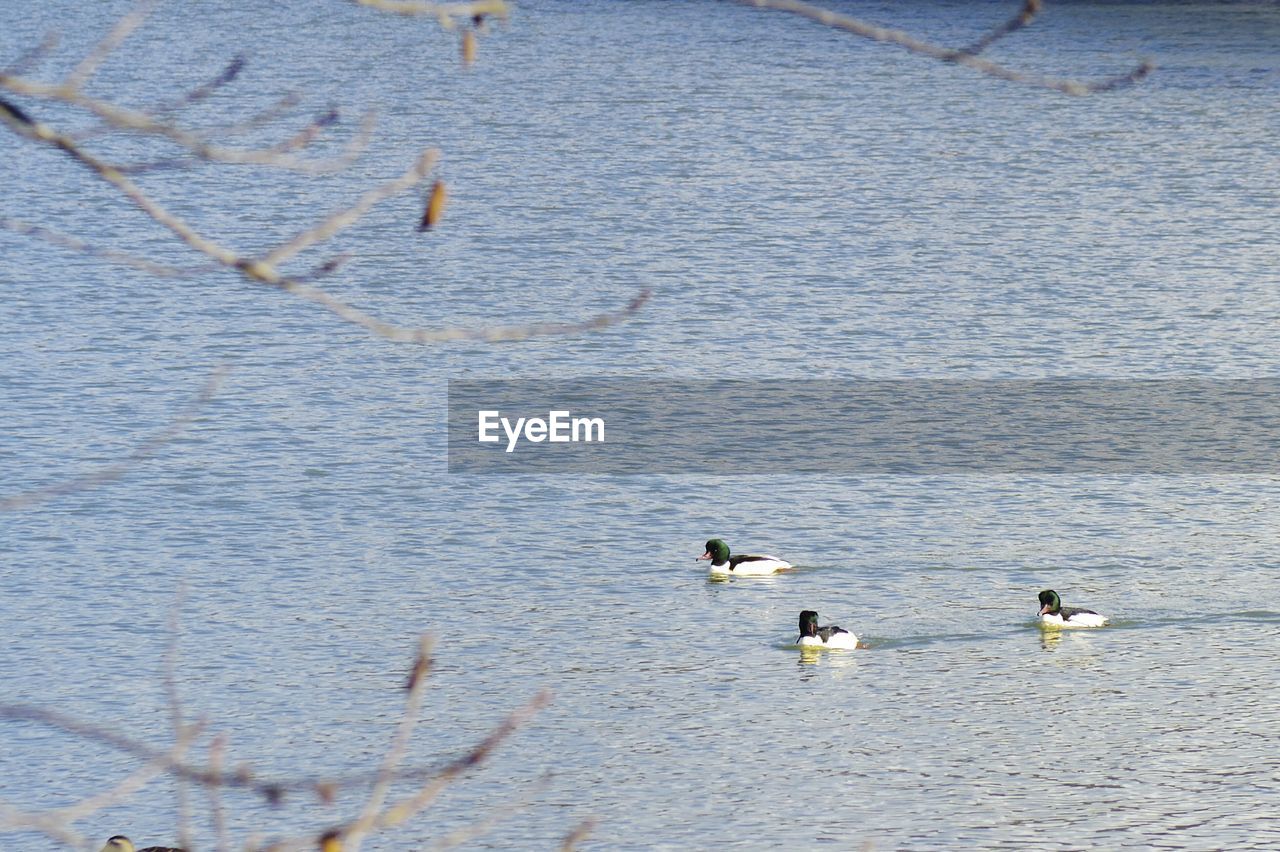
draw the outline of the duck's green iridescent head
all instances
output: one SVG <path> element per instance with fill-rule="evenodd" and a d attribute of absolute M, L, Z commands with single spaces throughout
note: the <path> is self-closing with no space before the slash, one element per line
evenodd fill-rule
<path fill-rule="evenodd" d="M 115 835 L 108 839 L 101 852 L 134 852 L 135 848 L 129 838 L 123 835 Z"/>
<path fill-rule="evenodd" d="M 717 538 L 707 541 L 706 546 L 706 552 L 695 560 L 710 560 L 713 565 L 721 565 L 729 559 L 730 551 L 729 546 L 722 540 Z"/>
<path fill-rule="evenodd" d="M 1059 594 L 1052 590 L 1045 590 L 1040 592 L 1038 598 L 1041 605 L 1040 615 L 1049 614 L 1057 614 L 1061 608 Z"/>
<path fill-rule="evenodd" d="M 799 629 L 801 637 L 812 637 L 818 635 L 818 615 L 816 611 L 805 610 L 801 612 L 799 618 Z"/>

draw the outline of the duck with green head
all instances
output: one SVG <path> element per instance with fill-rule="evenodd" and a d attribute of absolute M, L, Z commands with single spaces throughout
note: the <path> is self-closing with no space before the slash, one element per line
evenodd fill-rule
<path fill-rule="evenodd" d="M 798 646 L 806 648 L 810 647 L 852 650 L 858 648 L 858 638 L 855 634 L 836 625 L 818 626 L 818 615 L 816 611 L 807 610 L 800 612 L 799 625 L 800 634 L 796 642 Z"/>
<path fill-rule="evenodd" d="M 716 576 L 765 576 L 788 570 L 793 567 L 790 563 L 772 556 L 764 555 L 745 555 L 731 556 L 729 547 L 722 539 L 710 539 L 706 544 L 706 552 L 694 561 L 707 560 L 711 561 L 710 574 Z"/>
<path fill-rule="evenodd" d="M 1107 618 L 1092 610 L 1076 607 L 1063 607 L 1057 592 L 1053 590 L 1044 590 L 1039 593 L 1038 599 L 1041 606 L 1039 613 L 1040 626 L 1054 628 L 1091 628 L 1104 626 L 1107 622 Z"/>

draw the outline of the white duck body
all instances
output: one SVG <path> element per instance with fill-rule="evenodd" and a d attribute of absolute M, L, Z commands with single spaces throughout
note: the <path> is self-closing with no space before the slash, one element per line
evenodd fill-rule
<path fill-rule="evenodd" d="M 839 632 L 831 633 L 828 639 L 824 640 L 819 636 L 803 636 L 798 639 L 797 645 L 803 648 L 816 648 L 854 650 L 858 647 L 858 636 L 848 631 L 838 628 Z"/>
<path fill-rule="evenodd" d="M 766 576 L 791 569 L 793 566 L 788 562 L 766 554 L 759 556 L 750 556 L 734 557 L 718 565 L 713 563 L 710 567 L 710 574 L 718 576 Z"/>
<path fill-rule="evenodd" d="M 1059 614 L 1044 613 L 1040 617 L 1041 626 L 1055 628 L 1095 628 L 1105 626 L 1109 619 L 1093 611 L 1067 608 L 1063 608 Z"/>

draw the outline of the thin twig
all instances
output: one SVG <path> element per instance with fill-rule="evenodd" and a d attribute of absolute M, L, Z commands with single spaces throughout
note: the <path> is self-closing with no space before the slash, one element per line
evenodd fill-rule
<path fill-rule="evenodd" d="M 227 372 L 226 367 L 219 367 L 212 374 L 194 400 L 182 409 L 177 417 L 162 430 L 140 444 L 120 461 L 104 466 L 98 470 L 56 483 L 23 492 L 0 499 L 0 512 L 25 508 L 65 494 L 84 491 L 118 479 L 149 458 L 187 428 L 203 408 L 219 390 Z"/>
<path fill-rule="evenodd" d="M 6 829 L 27 828 L 36 830 L 55 840 L 77 849 L 84 848 L 89 844 L 84 837 L 69 826 L 45 814 L 27 812 L 0 800 L 0 825 Z"/>
<path fill-rule="evenodd" d="M 215 783 L 204 785 L 209 799 L 210 809 L 215 831 L 216 849 L 220 852 L 231 849 L 227 830 L 225 810 L 221 793 L 222 785 Z M 224 734 L 219 734 L 212 741 L 209 748 L 209 768 L 212 775 L 216 777 L 221 776 L 226 746 L 226 738 Z"/>
<path fill-rule="evenodd" d="M 165 771 L 168 763 L 179 761 L 201 730 L 201 725 L 192 725 L 180 733 L 172 747 L 101 793 L 89 796 L 74 804 L 44 812 L 34 813 L 23 811 L 0 801 L 0 828 L 30 828 L 76 848 L 84 848 L 88 842 L 72 828 L 74 822 L 122 802 L 156 776 Z"/>
<path fill-rule="evenodd" d="M 652 295 L 651 290 L 645 288 L 626 306 L 618 311 L 600 314 L 582 321 L 533 323 L 516 325 L 464 328 L 460 327 L 437 329 L 416 328 L 400 326 L 380 320 L 333 297 L 325 291 L 309 286 L 298 280 L 281 278 L 277 283 L 280 288 L 324 306 L 343 319 L 362 326 L 378 336 L 390 341 L 422 344 L 458 341 L 499 342 L 516 341 L 543 336 L 563 336 L 598 330 L 627 320 L 643 306 Z"/>
<path fill-rule="evenodd" d="M 1026 0 L 1025 5 L 1016 15 L 968 47 L 962 48 L 957 52 L 975 56 L 981 53 L 997 41 L 1029 25 L 1042 9 L 1041 0 Z"/>
<path fill-rule="evenodd" d="M 246 57 L 242 54 L 234 57 L 215 78 L 169 101 L 152 107 L 150 112 L 154 116 L 166 116 L 193 104 L 204 101 L 220 88 L 230 83 L 236 79 L 247 63 Z M 78 141 L 84 141 L 90 138 L 114 131 L 115 127 L 109 123 L 103 122 L 94 127 L 72 133 L 72 137 Z M 142 171 L 139 169 L 123 169 L 127 171 Z"/>
<path fill-rule="evenodd" d="M 152 779 L 166 772 L 168 764 L 180 761 L 186 752 L 205 727 L 202 722 L 179 729 L 173 746 L 165 753 L 148 762 L 110 789 L 72 805 L 50 811 L 51 816 L 69 825 L 98 811 L 122 802 Z"/>
<path fill-rule="evenodd" d="M 550 781 L 550 775 L 544 775 L 519 796 L 490 810 L 484 818 L 454 830 L 435 841 L 432 848 L 440 850 L 450 849 L 460 846 L 488 833 L 501 822 L 522 810 L 539 794 L 546 789 Z"/>
<path fill-rule="evenodd" d="M 276 165 L 313 175 L 332 173 L 346 169 L 367 149 L 376 125 L 376 113 L 370 109 L 362 118 L 359 131 L 347 142 L 342 153 L 332 158 L 302 161 L 289 156 L 292 152 L 303 150 L 322 135 L 324 129 L 336 123 L 339 117 L 338 110 L 330 108 L 292 136 L 256 153 L 265 158 L 262 165 Z M 171 169 L 188 168 L 201 159 L 193 153 L 139 163 L 116 165 L 116 169 L 122 174 L 135 175 Z M 79 143 L 91 133 L 75 134 L 72 138 Z M 266 162 L 272 156 L 279 158 L 277 163 Z"/>
<path fill-rule="evenodd" d="M 202 132 L 207 136 L 216 135 L 234 135 L 243 134 L 260 128 L 278 119 L 301 102 L 300 96 L 296 93 L 289 93 L 281 97 L 272 105 L 233 124 L 206 129 Z"/>
<path fill-rule="evenodd" d="M 278 153 L 286 153 L 304 148 L 317 138 L 323 130 L 335 124 L 340 119 L 340 112 L 335 108 L 330 108 L 315 118 L 305 127 L 289 138 L 270 147 L 269 150 Z M 362 120 L 363 133 L 368 137 L 372 132 L 376 111 L 368 110 Z"/>
<path fill-rule="evenodd" d="M 365 836 L 373 825 L 382 808 L 397 770 L 405 754 L 420 712 L 431 663 L 431 652 L 435 641 L 429 634 L 420 638 L 417 656 L 411 670 L 409 689 L 401 719 L 366 803 L 358 817 L 344 834 L 344 845 L 352 852 L 359 852 Z"/>
<path fill-rule="evenodd" d="M 56 32 L 48 32 L 38 44 L 26 51 L 0 72 L 0 76 L 18 76 L 23 75 L 34 69 L 59 43 L 60 37 Z"/>
<path fill-rule="evenodd" d="M 320 280 L 334 273 L 352 259 L 353 255 L 347 251 L 333 257 L 323 263 L 318 265 L 303 275 L 295 276 L 295 280 L 304 283 Z"/>
<path fill-rule="evenodd" d="M 50 244 L 69 249 L 107 262 L 125 265 L 159 277 L 191 277 L 218 269 L 216 265 L 211 264 L 189 267 L 175 267 L 162 264 L 113 249 L 95 246 L 69 235 L 23 221 L 0 216 L 0 228 L 42 240 Z"/>
<path fill-rule="evenodd" d="M 551 696 L 549 691 L 543 690 L 522 707 L 513 712 L 492 732 L 467 754 L 443 768 L 435 778 L 431 778 L 419 791 L 390 807 L 380 816 L 377 824 L 379 828 L 391 827 L 405 821 L 431 804 L 444 788 L 460 775 L 479 764 L 504 740 L 550 702 Z"/>
<path fill-rule="evenodd" d="M 233 82 L 243 70 L 247 63 L 247 57 L 243 54 L 238 54 L 228 63 L 216 77 L 198 86 L 177 98 L 152 108 L 153 115 L 167 115 L 207 99 L 219 89 Z"/>
<path fill-rule="evenodd" d="M 395 179 L 365 192 L 352 205 L 334 213 L 313 227 L 297 235 L 291 240 L 266 254 L 260 261 L 272 267 L 291 258 L 312 245 L 329 239 L 356 222 L 376 204 L 420 183 L 434 166 L 439 154 L 436 149 L 428 149 L 422 153 L 412 167 Z"/>
<path fill-rule="evenodd" d="M 595 828 L 597 824 L 597 820 L 592 817 L 588 817 L 578 824 L 563 840 L 560 847 L 561 852 L 572 852 L 580 842 L 586 838 Z"/>
<path fill-rule="evenodd" d="M 1154 64 L 1146 61 L 1125 74 L 1089 83 L 1025 73 L 1014 70 L 974 55 L 926 42 L 902 31 L 878 27 L 856 18 L 827 10 L 799 0 L 738 0 L 747 5 L 793 13 L 827 26 L 843 30 L 874 41 L 898 45 L 913 53 L 965 66 L 992 77 L 1012 82 L 1054 90 L 1075 96 L 1080 96 L 1108 91 L 1138 82 L 1154 70 Z"/>
<path fill-rule="evenodd" d="M 185 584 L 180 584 L 170 607 L 167 623 L 168 640 L 164 657 L 164 689 L 175 741 L 180 741 L 185 727 L 183 719 L 183 707 L 177 677 L 180 648 L 180 613 L 186 591 Z M 192 846 L 189 793 L 186 781 L 178 777 L 175 781 L 175 790 L 178 819 L 178 836 L 180 847 Z"/>
<path fill-rule="evenodd" d="M 158 0 L 139 0 L 133 9 L 119 20 L 113 28 L 67 77 L 62 85 L 71 90 L 80 89 L 93 75 L 110 54 L 132 34 L 137 28 L 143 24 L 157 4 Z"/>
<path fill-rule="evenodd" d="M 267 166 L 307 174 L 325 174 L 344 168 L 352 158 L 351 150 L 337 157 L 314 160 L 279 153 L 271 149 L 238 149 L 213 144 L 203 135 L 157 119 L 147 113 L 91 97 L 78 90 L 59 84 L 40 83 L 23 78 L 0 75 L 0 87 L 20 95 L 64 103 L 87 110 L 116 130 L 153 135 L 169 140 L 199 158 L 214 163 Z M 348 144 L 349 149 L 359 150 L 366 135 L 363 130 Z M 76 142 L 76 137 L 63 135 L 69 141 Z M 85 132 L 93 136 L 94 129 Z"/>
<path fill-rule="evenodd" d="M 200 134 L 204 139 L 217 135 L 238 135 L 256 130 L 277 120 L 301 102 L 301 97 L 295 92 L 281 96 L 271 105 L 235 123 L 201 129 Z M 117 128 L 109 122 L 103 122 L 91 128 L 76 131 L 68 135 L 78 142 L 87 140 L 95 136 L 115 131 Z"/>
<path fill-rule="evenodd" d="M 492 15 L 500 17 L 507 17 L 509 5 L 501 0 L 478 0 L 474 2 L 437 3 L 418 0 L 354 0 L 359 5 L 394 14 L 409 17 L 424 16 L 435 17 L 443 28 L 453 27 L 455 19 L 472 18 L 478 15 Z"/>
<path fill-rule="evenodd" d="M 502 742 L 550 701 L 550 693 L 544 690 L 523 706 L 514 711 L 482 741 L 461 757 L 435 770 L 418 792 L 405 798 L 383 811 L 375 822 L 372 830 L 379 830 L 392 827 L 408 819 L 426 807 L 452 782 L 467 771 L 477 766 Z M 314 835 L 302 836 L 276 842 L 266 848 L 265 852 L 292 852 L 315 847 L 316 839 Z M 345 837 L 353 822 L 329 829 L 328 833 Z M 395 780 L 406 780 L 411 776 L 404 771 L 399 771 Z M 0 715 L 4 708 L 0 705 Z"/>

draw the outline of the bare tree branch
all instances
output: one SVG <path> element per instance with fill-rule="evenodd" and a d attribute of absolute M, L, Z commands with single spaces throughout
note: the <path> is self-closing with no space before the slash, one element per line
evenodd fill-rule
<path fill-rule="evenodd" d="M 113 249 L 96 246 L 65 234 L 20 220 L 0 216 L 0 228 L 37 239 L 108 262 L 125 265 L 159 277 L 187 278 L 219 269 L 215 264 L 186 267 L 169 266 Z"/>
<path fill-rule="evenodd" d="M 0 826 L 11 828 L 22 828 L 33 829 L 74 848 L 84 848 L 87 844 L 86 839 L 69 826 L 46 814 L 31 813 L 17 808 L 0 800 Z"/>
<path fill-rule="evenodd" d="M 550 702 L 552 694 L 544 689 L 525 705 L 512 713 L 491 733 L 467 754 L 444 767 L 415 794 L 404 799 L 387 809 L 379 818 L 377 823 L 380 828 L 390 827 L 405 821 L 431 804 L 444 788 L 452 781 L 465 772 L 481 763 L 504 740 Z"/>
<path fill-rule="evenodd" d="M 159 432 L 139 445 L 120 461 L 105 466 L 96 471 L 78 476 L 50 485 L 26 491 L 0 499 L 0 512 L 25 508 L 65 494 L 83 491 L 118 479 L 149 458 L 188 427 L 202 409 L 216 394 L 226 375 L 226 368 L 221 367 L 214 371 L 194 400 L 182 409 L 177 418 Z"/>
<path fill-rule="evenodd" d="M 88 96 L 81 91 L 61 84 L 42 83 L 19 77 L 0 75 L 0 87 L 18 95 L 59 102 L 87 110 L 115 130 L 119 130 L 164 138 L 185 149 L 198 158 L 215 163 L 268 166 L 308 174 L 324 174 L 338 170 L 351 161 L 352 155 L 348 153 L 336 158 L 313 160 L 289 156 L 270 148 L 258 150 L 231 148 L 210 143 L 205 136 L 157 119 L 146 113 Z M 347 148 L 359 149 L 368 131 L 362 130 Z M 58 134 L 71 143 L 77 138 L 69 134 Z M 85 135 L 92 135 L 96 132 L 90 129 Z"/>
<path fill-rule="evenodd" d="M 507 16 L 509 5 L 501 0 L 478 0 L 471 2 L 437 3 L 414 0 L 354 0 L 359 5 L 402 16 L 426 16 L 435 17 L 444 28 L 452 27 L 456 19 L 487 15 L 503 17 Z"/>
<path fill-rule="evenodd" d="M 1095 82 L 1083 82 L 1016 71 L 967 52 L 942 47 L 919 39 L 903 31 L 878 27 L 853 17 L 830 11 L 800 0 L 738 0 L 744 4 L 793 13 L 829 27 L 843 30 L 873 41 L 898 45 L 913 53 L 965 66 L 992 77 L 1012 82 L 1054 90 L 1075 96 L 1080 96 L 1108 91 L 1138 82 L 1154 70 L 1154 64 L 1144 61 L 1127 73 Z"/>
<path fill-rule="evenodd" d="M 344 841 L 351 852 L 359 852 L 365 836 L 373 826 L 384 803 L 397 769 L 405 754 L 420 712 L 422 699 L 431 665 L 431 653 L 434 643 L 432 637 L 425 635 L 420 639 L 418 652 L 410 677 L 405 709 L 395 735 L 384 759 L 367 801 L 358 817 L 345 832 Z"/>
<path fill-rule="evenodd" d="M 325 278 L 342 267 L 354 256 L 350 252 L 344 252 L 333 257 L 304 274 L 294 278 L 301 283 L 308 283 Z"/>
<path fill-rule="evenodd" d="M 271 105 L 234 123 L 201 129 L 200 134 L 204 139 L 219 135 L 238 135 L 259 129 L 281 118 L 290 110 L 299 105 L 301 98 L 297 93 L 289 93 L 280 97 Z M 76 142 L 82 142 L 97 136 L 117 130 L 116 126 L 104 121 L 91 128 L 75 131 L 69 134 Z"/>
<path fill-rule="evenodd" d="M 274 166 L 309 175 L 322 175 L 341 171 L 351 166 L 367 148 L 376 126 L 376 114 L 369 110 L 362 118 L 360 128 L 344 146 L 342 153 L 335 157 L 307 160 L 289 155 L 293 152 L 303 150 L 322 135 L 324 130 L 334 124 L 340 118 L 337 109 L 331 109 L 312 120 L 308 125 L 289 137 L 267 148 L 245 154 L 257 165 Z M 193 151 L 185 154 L 141 163 L 114 165 L 121 174 L 133 175 L 171 169 L 188 168 L 203 159 Z M 68 137 L 78 142 L 86 138 L 84 134 L 76 134 Z M 248 159 L 241 159 L 242 164 Z"/>
<path fill-rule="evenodd" d="M 570 852 L 595 829 L 597 822 L 594 818 L 587 818 L 580 823 L 563 840 L 560 847 L 561 852 Z"/>
<path fill-rule="evenodd" d="M 323 306 L 340 317 L 392 342 L 434 343 L 458 340 L 509 341 L 544 335 L 562 335 L 600 329 L 626 319 L 648 300 L 649 290 L 642 291 L 625 309 L 575 322 L 538 323 L 474 329 L 462 328 L 429 329 L 401 326 L 375 318 L 305 281 L 281 274 L 274 265 L 347 228 L 376 203 L 423 180 L 437 157 L 433 150 L 425 151 L 408 171 L 399 178 L 366 192 L 350 207 L 330 215 L 326 220 L 303 232 L 260 259 L 246 258 L 200 234 L 195 228 L 150 197 L 119 168 L 89 153 L 73 138 L 30 116 L 13 102 L 0 98 L 0 120 L 17 134 L 61 150 L 103 180 L 110 183 L 152 219 L 175 234 L 191 248 L 253 280 L 299 296 Z M 52 92 L 46 86 L 0 77 L 0 86 L 31 93 Z M 98 104 L 99 115 L 111 115 L 116 108 L 110 105 Z M 71 100 L 77 104 L 85 99 L 73 91 Z M 154 124 L 150 118 L 142 115 L 141 123 Z M 284 156 L 274 152 L 266 152 L 272 157 Z"/>
<path fill-rule="evenodd" d="M 398 178 L 367 191 L 352 205 L 334 213 L 310 229 L 299 234 L 289 241 L 266 254 L 260 262 L 274 266 L 295 256 L 312 245 L 329 239 L 356 222 L 376 204 L 418 184 L 433 168 L 440 152 L 431 148 L 421 154 L 415 164 Z"/>
<path fill-rule="evenodd" d="M 1026 0 L 1025 5 L 1016 15 L 968 47 L 962 48 L 957 52 L 977 56 L 997 41 L 1029 25 L 1042 9 L 1041 0 Z"/>
<path fill-rule="evenodd" d="M 174 745 L 169 751 L 146 763 L 106 791 L 86 798 L 73 805 L 51 811 L 50 815 L 62 822 L 69 824 L 125 800 L 152 779 L 166 772 L 169 764 L 180 761 L 204 727 L 202 722 L 179 729 Z"/>
<path fill-rule="evenodd" d="M 40 42 L 20 55 L 20 57 L 0 71 L 0 76 L 19 76 L 27 73 L 39 65 L 48 54 L 56 47 L 60 40 L 59 34 L 51 32 L 46 34 Z"/>
<path fill-rule="evenodd" d="M 270 782 L 255 781 L 247 769 L 229 774 L 221 771 L 221 740 L 215 741 L 216 751 L 206 771 L 182 763 L 183 755 L 203 729 L 203 723 L 183 727 L 172 748 L 157 751 L 109 728 L 77 720 L 56 711 L 23 705 L 0 705 L 0 718 L 21 719 L 49 725 L 81 737 L 111 745 L 146 760 L 146 764 L 107 791 L 88 797 L 72 806 L 41 813 L 29 813 L 0 801 L 0 829 L 34 829 L 80 849 L 86 841 L 70 827 L 72 822 L 120 802 L 158 774 L 167 773 L 205 786 L 216 803 L 215 824 L 223 825 L 218 791 L 223 787 L 237 787 L 258 791 L 269 801 L 278 802 L 285 789 L 335 789 L 373 780 L 382 797 L 391 781 L 427 779 L 419 791 L 383 811 L 370 813 L 367 807 L 353 822 L 325 831 L 326 836 L 343 841 L 348 852 L 358 849 L 362 835 L 401 823 L 429 805 L 447 785 L 482 762 L 504 740 L 550 700 L 545 691 L 509 715 L 488 736 L 462 756 L 440 767 L 397 770 L 395 766 L 404 753 L 407 734 L 421 707 L 411 696 L 387 757 L 375 775 L 355 775 L 339 780 L 318 781 L 314 779 Z M 444 837 L 445 845 L 484 832 L 509 809 L 500 809 L 485 820 Z M 270 845 L 272 851 L 315 848 L 315 833 Z M 414 665 L 420 676 L 414 686 L 419 699 L 425 680 L 425 666 Z M 220 848 L 226 848 L 225 827 L 218 830 Z"/>
<path fill-rule="evenodd" d="M 232 59 L 215 78 L 189 91 L 183 95 L 169 102 L 157 106 L 152 109 L 153 115 L 165 115 L 173 113 L 192 105 L 204 101 L 218 90 L 234 81 L 247 64 L 247 57 L 243 54 L 239 54 Z"/>
<path fill-rule="evenodd" d="M 221 793 L 223 785 L 217 784 L 204 785 L 209 799 L 209 806 L 215 832 L 216 850 L 228 850 L 230 846 L 227 830 L 225 809 Z M 226 735 L 220 734 L 213 739 L 209 749 L 209 770 L 216 777 L 222 775 L 223 760 L 225 755 Z"/>
<path fill-rule="evenodd" d="M 65 80 L 64 85 L 67 89 L 73 91 L 81 88 L 115 49 L 121 44 L 139 27 L 143 24 L 157 4 L 157 0 L 140 0 L 133 9 L 119 20 L 115 26 L 77 66 Z"/>
<path fill-rule="evenodd" d="M 550 322 L 471 328 L 430 329 L 402 327 L 380 320 L 331 297 L 328 293 L 308 286 L 295 279 L 282 279 L 279 286 L 287 291 L 322 304 L 342 318 L 362 326 L 378 336 L 391 341 L 423 344 L 465 340 L 485 342 L 517 341 L 534 337 L 568 335 L 597 330 L 625 321 L 641 308 L 651 296 L 651 290 L 643 289 L 626 307 L 614 312 L 600 314 L 586 320 L 574 322 Z"/>
<path fill-rule="evenodd" d="M 282 96 L 270 106 L 235 123 L 206 130 L 206 135 L 234 135 L 246 133 L 260 128 L 280 118 L 289 110 L 297 106 L 302 101 L 298 93 L 289 93 Z"/>
<path fill-rule="evenodd" d="M 517 797 L 494 808 L 482 819 L 459 828 L 434 841 L 433 848 L 442 850 L 456 848 L 490 832 L 500 823 L 527 807 L 532 800 L 549 786 L 551 776 L 547 774 L 538 779 L 530 788 Z"/>
<path fill-rule="evenodd" d="M 249 791 L 271 803 L 279 803 L 288 792 L 311 792 L 324 799 L 330 799 L 336 791 L 367 787 L 383 775 L 382 770 L 358 772 L 319 779 L 311 776 L 269 780 L 259 779 L 248 766 L 240 766 L 235 771 L 217 771 L 166 759 L 165 772 L 203 786 L 211 785 Z M 165 760 L 165 752 L 120 733 L 115 729 L 77 719 L 61 712 L 25 704 L 0 704 L 0 718 L 31 721 L 50 726 L 82 738 L 104 744 L 144 761 Z M 479 764 L 498 744 L 549 702 L 549 693 L 541 692 L 524 706 L 511 714 L 481 743 L 460 757 L 443 765 L 417 766 L 395 770 L 392 780 L 432 784 L 443 778 L 447 781 Z M 392 805 L 377 822 L 381 826 L 396 824 L 417 811 L 396 810 L 401 805 Z M 395 817 L 389 823 L 388 814 Z"/>
<path fill-rule="evenodd" d="M 71 827 L 74 822 L 125 800 L 156 776 L 166 771 L 169 764 L 179 761 L 201 730 L 201 725 L 193 725 L 181 731 L 172 748 L 149 761 L 105 791 L 89 796 L 74 804 L 40 813 L 29 813 L 0 801 L 0 827 L 34 829 L 71 846 L 83 848 L 87 841 Z"/>
<path fill-rule="evenodd" d="M 186 728 L 183 718 L 183 707 L 177 679 L 179 661 L 181 630 L 180 612 L 186 591 L 185 584 L 179 584 L 169 611 L 167 626 L 168 639 L 164 660 L 164 688 L 175 742 L 181 742 Z M 190 806 L 187 785 L 184 779 L 178 778 L 174 780 L 178 819 L 178 842 L 182 847 L 192 846 Z M 181 755 L 176 755 L 175 760 L 181 759 Z"/>
<path fill-rule="evenodd" d="M 242 54 L 234 57 L 222 71 L 213 79 L 191 90 L 176 98 L 153 107 L 150 112 L 154 116 L 164 116 L 177 112 L 190 105 L 204 101 L 220 88 L 234 81 L 247 63 L 246 57 Z M 111 132 L 115 129 L 111 124 L 103 122 L 91 128 L 69 134 L 77 141 L 82 142 L 90 138 Z M 123 171 L 135 173 L 143 169 L 122 167 Z M 14 72 L 10 72 L 10 76 L 19 76 Z"/>

